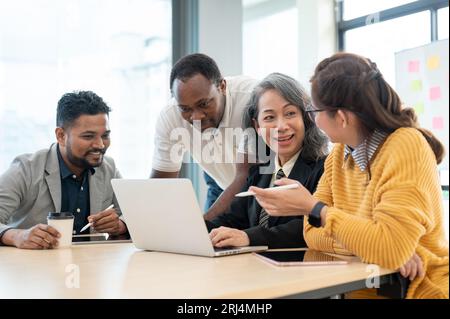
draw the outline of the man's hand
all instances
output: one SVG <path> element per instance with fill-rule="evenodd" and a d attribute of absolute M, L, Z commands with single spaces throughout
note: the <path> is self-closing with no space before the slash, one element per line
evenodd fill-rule
<path fill-rule="evenodd" d="M 235 196 L 242 188 L 245 184 L 247 179 L 250 166 L 248 163 L 248 155 L 246 154 L 238 153 L 238 156 L 242 156 L 244 159 L 238 159 L 238 163 L 235 164 L 236 168 L 236 174 L 232 182 L 223 192 L 217 199 L 216 201 L 208 210 L 204 215 L 204 219 L 210 221 L 214 219 L 225 212 L 228 208 L 235 197 Z"/>
<path fill-rule="evenodd" d="M 100 232 L 108 233 L 111 235 L 119 235 L 124 234 L 127 230 L 126 226 L 123 221 L 120 220 L 119 217 L 114 208 L 110 208 L 112 209 L 105 210 L 89 216 L 88 219 L 95 231 Z"/>
<path fill-rule="evenodd" d="M 21 249 L 49 249 L 54 248 L 58 246 L 58 239 L 61 235 L 56 229 L 48 225 L 43 224 L 39 224 L 28 229 L 12 229 L 8 230 L 3 234 L 2 238 L 2 242 L 6 245 L 14 246 Z"/>
<path fill-rule="evenodd" d="M 417 276 L 422 277 L 424 276 L 424 271 L 422 261 L 418 255 L 414 254 L 408 262 L 399 269 L 401 275 L 406 278 L 408 277 L 410 281 L 414 280 Z"/>
<path fill-rule="evenodd" d="M 237 229 L 226 227 L 221 226 L 212 230 L 209 235 L 213 246 L 220 248 L 225 247 L 232 246 L 236 247 L 247 246 L 251 243 L 250 242 L 248 235 L 243 231 Z"/>

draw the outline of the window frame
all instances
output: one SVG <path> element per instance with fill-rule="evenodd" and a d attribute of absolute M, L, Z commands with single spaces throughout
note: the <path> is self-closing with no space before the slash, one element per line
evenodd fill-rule
<path fill-rule="evenodd" d="M 430 11 L 430 23 L 431 25 L 430 42 L 438 41 L 438 10 L 449 6 L 448 0 L 421 0 L 409 3 L 377 12 L 377 21 L 374 23 L 378 23 L 398 18 L 425 11 Z M 343 20 L 344 6 L 345 0 L 336 0 L 337 19 L 337 39 L 339 51 L 345 51 L 345 33 L 350 30 L 367 26 L 366 22 L 374 13 L 369 14 L 348 20 Z"/>

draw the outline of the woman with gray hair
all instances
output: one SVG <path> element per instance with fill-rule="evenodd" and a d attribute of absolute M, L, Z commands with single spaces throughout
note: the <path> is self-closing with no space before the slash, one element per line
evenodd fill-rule
<path fill-rule="evenodd" d="M 244 126 L 253 128 L 258 138 L 262 138 L 265 147 L 271 150 L 268 163 L 259 163 L 250 169 L 248 178 L 243 190 L 247 190 L 251 186 L 257 186 L 261 188 L 273 187 L 275 180 L 285 177 L 297 180 L 313 193 L 323 172 L 324 159 L 327 153 L 327 139 L 316 126 L 304 110 L 310 103 L 310 98 L 298 82 L 289 76 L 278 73 L 272 73 L 260 82 L 253 91 L 244 115 Z M 277 218 L 270 217 L 252 195 L 247 197 L 237 197 L 226 212 L 213 221 L 207 223 L 213 245 L 217 247 L 257 245 L 267 245 L 272 248 L 306 247 L 302 231 L 303 220 L 301 216 L 293 216 Z"/>

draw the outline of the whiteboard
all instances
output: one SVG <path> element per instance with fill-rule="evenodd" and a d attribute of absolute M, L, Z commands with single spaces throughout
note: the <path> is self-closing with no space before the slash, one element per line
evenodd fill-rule
<path fill-rule="evenodd" d="M 414 108 L 418 116 L 420 125 L 425 128 L 431 130 L 440 141 L 445 145 L 446 155 L 444 160 L 439 167 L 441 175 L 441 185 L 448 185 L 449 159 L 448 153 L 449 151 L 449 40 L 438 41 L 422 46 L 402 51 L 395 54 L 396 76 L 396 90 L 405 105 Z"/>

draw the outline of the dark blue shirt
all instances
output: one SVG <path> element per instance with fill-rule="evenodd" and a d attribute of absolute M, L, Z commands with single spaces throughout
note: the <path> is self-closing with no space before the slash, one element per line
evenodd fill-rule
<path fill-rule="evenodd" d="M 81 179 L 77 179 L 77 176 L 66 165 L 61 155 L 58 144 L 57 149 L 60 170 L 61 182 L 61 192 L 62 196 L 61 201 L 61 212 L 71 212 L 74 216 L 74 234 L 80 234 L 80 229 L 88 223 L 87 218 L 90 214 L 89 178 L 89 172 L 92 176 L 95 172 L 95 168 L 86 169 L 82 174 Z M 89 233 L 89 228 L 82 232 L 85 233 Z"/>

